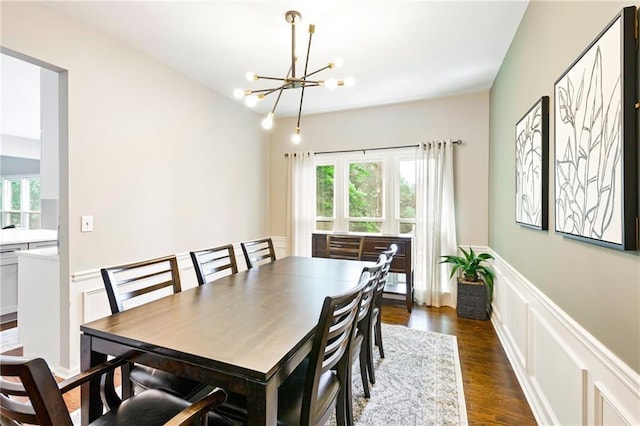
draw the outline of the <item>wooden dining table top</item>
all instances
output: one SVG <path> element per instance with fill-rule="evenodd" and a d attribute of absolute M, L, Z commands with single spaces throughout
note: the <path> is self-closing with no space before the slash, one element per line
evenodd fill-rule
<path fill-rule="evenodd" d="M 313 335 L 325 296 L 343 293 L 356 286 L 363 267 L 373 263 L 308 257 L 286 257 L 265 265 L 225 277 L 210 283 L 159 299 L 141 306 L 82 325 L 81 330 L 85 335 L 139 349 L 147 353 L 155 353 L 204 367 L 260 382 L 268 381 Z"/>

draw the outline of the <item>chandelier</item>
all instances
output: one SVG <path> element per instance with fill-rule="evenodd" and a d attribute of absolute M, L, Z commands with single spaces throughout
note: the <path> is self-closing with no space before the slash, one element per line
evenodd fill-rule
<path fill-rule="evenodd" d="M 236 98 L 245 98 L 245 103 L 250 107 L 256 106 L 257 102 L 272 94 L 277 93 L 272 109 L 262 122 L 263 128 L 268 129 L 272 128 L 274 115 L 283 92 L 290 89 L 301 89 L 296 128 L 292 137 L 293 143 L 299 143 L 301 139 L 300 122 L 305 88 L 322 86 L 331 89 L 341 86 L 353 86 L 353 79 L 337 80 L 333 78 L 326 80 L 318 80 L 309 78 L 325 70 L 341 66 L 341 60 L 337 59 L 323 67 L 311 72 L 308 71 L 309 59 L 312 38 L 316 25 L 310 24 L 308 30 L 309 34 L 304 71 L 301 77 L 296 75 L 296 64 L 297 60 L 295 32 L 296 24 L 303 18 L 299 12 L 291 10 L 285 13 L 285 19 L 291 26 L 291 63 L 285 77 L 273 77 L 260 75 L 252 72 L 247 72 L 246 77 L 248 81 L 267 80 L 278 83 L 275 87 L 252 90 L 235 89 L 234 94 Z"/>

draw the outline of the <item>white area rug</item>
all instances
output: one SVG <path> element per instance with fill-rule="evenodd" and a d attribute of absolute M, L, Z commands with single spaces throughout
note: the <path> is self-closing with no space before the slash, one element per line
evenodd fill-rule
<path fill-rule="evenodd" d="M 376 384 L 370 385 L 371 397 L 368 401 L 364 398 L 358 362 L 354 363 L 353 379 L 354 415 L 355 426 L 379 426 L 468 425 L 461 372 L 456 337 L 438 333 L 414 330 L 401 326 L 383 325 L 383 340 L 385 351 L 385 359 L 379 358 L 377 349 L 374 353 Z M 79 409 L 71 414 L 75 425 L 80 425 L 80 413 Z M 328 425 L 335 426 L 335 419 L 331 418 Z"/>
<path fill-rule="evenodd" d="M 468 425 L 461 372 L 457 346 L 457 340 L 455 336 L 409 329 L 404 326 L 383 325 L 383 341 L 385 352 L 385 359 L 379 359 L 377 349 L 374 353 L 376 384 L 370 386 L 371 397 L 368 401 L 364 397 L 359 369 L 359 362 L 355 361 L 353 375 L 354 421 L 356 426 Z M 335 421 L 331 418 L 330 425 L 335 425 Z"/>

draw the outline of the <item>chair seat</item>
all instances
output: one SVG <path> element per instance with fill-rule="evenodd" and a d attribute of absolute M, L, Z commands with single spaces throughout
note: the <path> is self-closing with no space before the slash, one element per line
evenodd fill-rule
<path fill-rule="evenodd" d="M 100 417 L 90 424 L 92 426 L 156 426 L 165 423 L 182 410 L 190 405 L 190 403 L 177 397 L 155 389 L 151 389 L 136 395 L 124 401 L 116 408 Z M 209 426 L 233 426 L 233 422 L 214 413 L 209 413 L 207 417 Z"/>
<path fill-rule="evenodd" d="M 196 390 L 204 386 L 196 382 L 185 378 L 179 377 L 161 370 L 154 369 L 140 364 L 136 364 L 131 367 L 130 376 L 134 389 L 135 393 L 139 393 L 144 390 L 159 389 L 176 396 L 183 398 L 187 398 L 193 394 Z"/>
<path fill-rule="evenodd" d="M 304 393 L 300 390 L 304 388 L 309 360 L 305 359 L 281 385 L 278 391 L 278 417 L 277 426 L 295 426 L 300 425 L 300 417 Z M 332 404 L 335 400 L 340 389 L 340 383 L 334 371 L 328 371 L 320 377 L 319 384 L 317 410 L 316 417 L 320 419 L 326 411 L 334 408 Z M 236 394 L 230 393 L 225 403 L 215 410 L 227 417 L 242 421 L 246 421 L 247 413 L 247 404 L 246 397 Z"/>

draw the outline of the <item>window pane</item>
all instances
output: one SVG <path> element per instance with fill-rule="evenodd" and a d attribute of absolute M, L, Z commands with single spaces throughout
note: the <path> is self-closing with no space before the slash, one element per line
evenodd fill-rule
<path fill-rule="evenodd" d="M 402 221 L 399 225 L 399 233 L 408 234 L 414 234 L 415 227 L 415 223 L 402 223 Z"/>
<path fill-rule="evenodd" d="M 29 228 L 30 229 L 39 229 L 41 228 L 40 223 L 40 217 L 41 217 L 40 213 L 30 213 L 32 214 L 28 214 Z"/>
<path fill-rule="evenodd" d="M 349 222 L 349 232 L 359 232 L 380 233 L 381 231 L 381 222 L 355 222 L 351 221 L 353 222 Z"/>
<path fill-rule="evenodd" d="M 316 230 L 329 231 L 333 230 L 334 221 L 317 221 L 316 224 Z"/>
<path fill-rule="evenodd" d="M 20 228 L 21 226 L 21 214 L 19 213 L 7 213 L 8 220 L 5 226 L 13 224 L 17 226 L 16 227 Z"/>
<path fill-rule="evenodd" d="M 21 210 L 21 181 L 10 181 L 11 194 L 10 207 L 11 210 Z"/>
<path fill-rule="evenodd" d="M 41 211 L 40 194 L 40 180 L 35 179 L 33 180 L 29 180 L 29 211 Z"/>
<path fill-rule="evenodd" d="M 382 192 L 382 162 L 363 162 L 349 164 L 349 217 L 358 217 L 381 218 L 383 201 Z"/>
<path fill-rule="evenodd" d="M 334 165 L 322 165 L 316 167 L 316 216 L 321 217 L 334 217 Z"/>
<path fill-rule="evenodd" d="M 404 161 L 400 161 L 400 173 L 399 178 L 400 182 L 399 187 L 400 194 L 399 198 L 400 204 L 400 208 L 399 212 L 400 218 L 415 218 L 416 195 L 415 174 L 415 161 L 411 160 L 406 160 Z"/>

